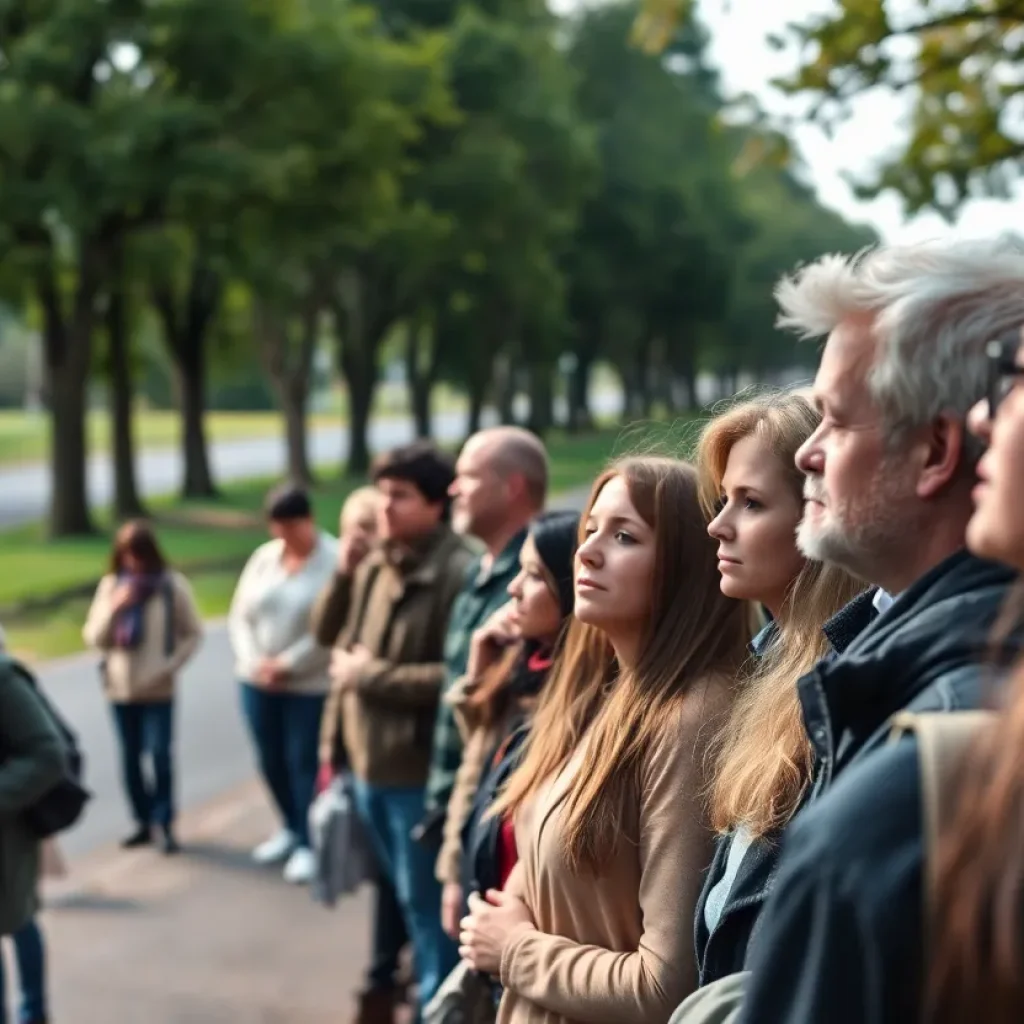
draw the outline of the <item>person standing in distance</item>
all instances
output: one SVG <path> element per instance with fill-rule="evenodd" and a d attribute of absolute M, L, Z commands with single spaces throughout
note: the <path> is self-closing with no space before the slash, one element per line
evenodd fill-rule
<path fill-rule="evenodd" d="M 536 435 L 519 427 L 503 426 L 480 431 L 468 438 L 456 462 L 456 475 L 449 492 L 453 500 L 451 521 L 456 532 L 477 538 L 486 549 L 471 568 L 452 610 L 445 643 L 446 676 L 444 692 L 466 673 L 472 636 L 507 600 L 507 588 L 519 572 L 519 558 L 529 522 L 544 508 L 548 482 L 548 462 L 544 445 Z M 462 758 L 462 742 L 452 707 L 441 696 L 434 731 L 432 756 L 426 794 L 426 815 L 413 834 L 436 853 L 440 848 L 447 807 Z"/>

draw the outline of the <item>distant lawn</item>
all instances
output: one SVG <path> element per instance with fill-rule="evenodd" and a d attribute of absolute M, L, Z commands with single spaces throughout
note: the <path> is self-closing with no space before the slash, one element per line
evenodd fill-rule
<path fill-rule="evenodd" d="M 73 653 L 81 648 L 80 633 L 90 592 L 107 565 L 110 540 L 108 535 L 54 542 L 46 540 L 41 524 L 0 533 L 0 619 L 13 649 L 32 661 Z M 161 541 L 171 562 L 189 576 L 205 616 L 225 615 L 237 575 L 247 556 L 267 537 L 261 518 L 262 501 L 273 480 L 261 478 L 224 487 L 222 500 L 214 502 L 185 502 L 169 499 L 152 505 Z M 551 460 L 551 488 L 553 495 L 588 484 L 611 456 L 645 446 L 645 430 L 636 428 L 626 431 L 610 430 L 581 436 L 553 435 L 548 443 Z M 317 518 L 322 526 L 335 532 L 342 500 L 362 481 L 324 476 L 315 493 Z M 108 518 L 100 522 L 107 531 L 111 525 Z"/>

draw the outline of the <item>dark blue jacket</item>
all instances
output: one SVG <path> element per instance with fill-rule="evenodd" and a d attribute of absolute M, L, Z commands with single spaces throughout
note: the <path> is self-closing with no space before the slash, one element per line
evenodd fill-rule
<path fill-rule="evenodd" d="M 921 828 L 914 739 L 886 748 L 890 716 L 903 708 L 916 712 L 978 708 L 993 700 L 994 675 L 983 667 L 988 638 L 1016 574 L 1010 570 L 961 552 L 946 560 L 911 587 L 838 658 L 804 677 L 799 684 L 805 719 L 817 758 L 810 803 L 786 833 L 776 880 L 751 941 L 747 966 L 753 973 L 740 1018 L 743 1024 L 808 1024 L 812 1022 L 875 1024 L 918 1019 L 909 1009 L 917 998 L 920 973 Z M 1017 637 L 1009 645 L 1011 651 L 1021 645 Z"/>

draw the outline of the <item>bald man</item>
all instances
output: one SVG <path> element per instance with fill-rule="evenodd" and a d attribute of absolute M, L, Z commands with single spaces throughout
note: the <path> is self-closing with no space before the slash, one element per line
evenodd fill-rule
<path fill-rule="evenodd" d="M 471 634 L 508 600 L 507 587 L 519 570 L 519 554 L 530 520 L 543 510 L 548 484 L 548 459 L 540 438 L 521 428 L 505 426 L 481 431 L 467 439 L 456 464 L 456 477 L 449 491 L 453 499 L 452 520 L 455 531 L 476 537 L 484 546 L 484 552 L 471 567 L 465 584 L 452 609 L 445 646 L 446 687 L 466 672 Z M 462 743 L 451 709 L 443 699 L 438 708 L 426 798 L 427 816 L 417 830 L 417 839 L 439 847 L 447 805 L 461 760 Z"/>

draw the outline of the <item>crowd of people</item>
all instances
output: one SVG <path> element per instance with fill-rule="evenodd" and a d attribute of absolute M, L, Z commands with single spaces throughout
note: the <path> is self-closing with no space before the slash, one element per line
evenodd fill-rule
<path fill-rule="evenodd" d="M 336 538 L 318 529 L 308 493 L 291 486 L 273 492 L 266 508 L 273 539 L 254 553 L 238 582 L 229 621 L 242 709 L 281 827 L 252 853 L 296 884 L 311 881 L 315 868 L 307 816 L 316 792 L 344 774 L 374 852 L 374 927 L 365 987 L 354 1015 L 359 1024 L 392 1024 L 405 1002 L 419 1021 L 518 1024 L 780 1022 L 1018 1021 L 1024 1014 L 1024 758 L 1024 670 L 1018 577 L 1024 560 L 1024 253 L 1007 243 L 948 241 L 825 257 L 778 283 L 779 327 L 825 343 L 812 387 L 745 392 L 707 416 L 691 460 L 642 454 L 616 460 L 596 478 L 581 514 L 547 510 L 548 464 L 541 440 L 517 427 L 490 428 L 470 438 L 455 461 L 427 441 L 398 447 L 376 460 L 372 484 L 346 501 Z M 173 827 L 173 679 L 197 646 L 201 627 L 186 581 L 169 570 L 148 526 L 125 525 L 85 627 L 86 640 L 102 652 L 135 826 L 125 845 L 178 850 Z M 45 720 L 29 714 L 30 688 L 9 672 L 0 686 L 0 870 L 5 871 L 0 923 L 9 935 L 32 923 L 33 897 L 11 902 L 6 887 L 15 832 L 27 874 L 36 855 L 16 816 L 54 778 Z M 43 751 L 19 768 L 22 725 Z"/>

